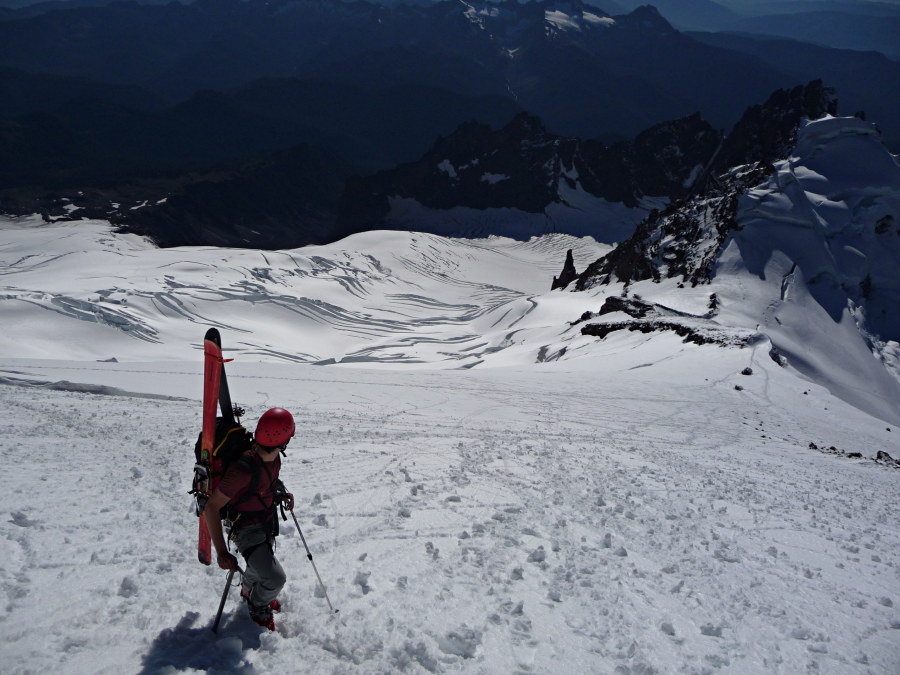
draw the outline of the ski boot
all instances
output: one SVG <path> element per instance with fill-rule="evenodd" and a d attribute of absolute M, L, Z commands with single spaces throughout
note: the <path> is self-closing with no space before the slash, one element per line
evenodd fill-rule
<path fill-rule="evenodd" d="M 248 603 L 250 618 L 257 624 L 271 631 L 275 631 L 275 626 L 274 622 L 273 611 L 269 605 L 259 607 Z"/>
<path fill-rule="evenodd" d="M 268 606 L 272 612 L 279 613 L 281 609 L 280 601 L 276 598 L 270 602 Z M 240 593 L 241 599 L 246 602 L 247 602 L 248 606 L 252 606 L 249 600 L 249 591 L 242 585 Z"/>

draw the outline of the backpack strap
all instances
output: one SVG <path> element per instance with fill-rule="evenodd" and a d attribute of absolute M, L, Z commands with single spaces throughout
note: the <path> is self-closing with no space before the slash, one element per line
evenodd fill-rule
<path fill-rule="evenodd" d="M 259 485 L 259 468 L 258 463 L 244 453 L 233 463 L 233 466 L 240 466 L 246 469 L 250 475 L 251 479 L 246 490 L 238 499 L 233 501 L 232 504 L 238 504 L 249 500 L 256 496 Z"/>
<path fill-rule="evenodd" d="M 229 502 L 226 507 L 225 517 L 232 522 L 232 538 L 238 528 L 238 524 L 242 515 L 266 513 L 271 512 L 272 518 L 275 522 L 273 536 L 277 536 L 277 517 L 275 517 L 276 505 L 274 499 L 271 507 L 266 507 L 258 493 L 260 478 L 260 465 L 266 473 L 271 484 L 273 483 L 272 474 L 267 466 L 257 461 L 255 457 L 249 456 L 249 451 L 243 454 L 233 462 L 232 466 L 240 465 L 250 473 L 251 478 L 247 488 L 240 497 Z M 259 499 L 263 508 L 258 511 L 249 512 L 249 511 L 242 512 L 233 507 L 251 500 L 255 498 Z"/>

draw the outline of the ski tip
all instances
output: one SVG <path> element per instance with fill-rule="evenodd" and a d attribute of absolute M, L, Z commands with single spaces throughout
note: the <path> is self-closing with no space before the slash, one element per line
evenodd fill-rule
<path fill-rule="evenodd" d="M 204 339 L 212 341 L 220 346 L 221 342 L 220 334 L 217 328 L 209 328 L 206 333 Z"/>

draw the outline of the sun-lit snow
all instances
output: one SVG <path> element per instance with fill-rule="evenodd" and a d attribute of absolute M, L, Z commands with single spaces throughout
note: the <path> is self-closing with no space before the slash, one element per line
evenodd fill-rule
<path fill-rule="evenodd" d="M 549 9 L 545 11 L 545 21 L 557 30 L 564 31 L 570 30 L 575 31 L 581 31 L 585 25 L 609 27 L 615 24 L 615 20 L 609 17 L 603 17 L 597 14 L 591 12 L 583 11 L 572 13 L 571 8 L 565 11 L 562 9 Z"/>
<path fill-rule="evenodd" d="M 547 293 L 553 274 L 559 271 L 569 247 L 582 267 L 609 249 L 591 240 L 562 235 L 522 242 L 498 238 L 483 240 L 450 240 L 432 235 L 403 232 L 363 233 L 329 246 L 277 252 L 194 247 L 159 250 L 138 236 L 113 234 L 107 223 L 84 221 L 35 226 L 38 218 L 0 225 L 0 253 L 4 268 L 4 291 L 0 304 L 7 325 L 0 338 L 3 354 L 37 358 L 60 355 L 58 331 L 49 328 L 60 321 L 72 339 L 63 348 L 76 358 L 131 360 L 172 356 L 173 345 L 180 345 L 178 358 L 189 358 L 196 343 L 196 326 L 216 322 L 238 333 L 230 346 L 242 353 L 294 361 L 350 360 L 445 363 L 449 368 L 480 363 L 522 317 L 537 302 L 529 298 Z M 589 299 L 562 300 L 580 307 Z"/>
<path fill-rule="evenodd" d="M 196 523 L 188 494 L 201 396 L 199 351 L 192 360 L 105 363 L 83 360 L 0 359 L 0 401 L 5 412 L 0 431 L 0 492 L 6 517 L 0 521 L 0 582 L 8 599 L 0 611 L 6 672 L 105 673 L 287 672 L 358 673 L 644 672 L 759 672 L 888 673 L 897 666 L 900 535 L 894 516 L 897 468 L 830 452 L 899 453 L 898 432 L 776 366 L 763 351 L 684 345 L 675 336 L 617 338 L 594 359 L 485 370 L 370 370 L 265 362 L 248 353 L 227 364 L 232 393 L 253 422 L 269 405 L 285 405 L 296 413 L 300 431 L 287 456 L 282 476 L 298 497 L 297 515 L 338 615 L 330 616 L 298 536 L 284 524 L 277 552 L 289 574 L 276 634 L 264 633 L 250 622 L 232 589 L 218 637 L 209 631 L 225 575 L 195 562 Z M 28 382 L 71 382 L 68 393 Z M 77 392 L 91 390 L 117 386 L 117 396 Z M 226 346 L 246 337 L 224 329 Z M 193 323 L 196 346 L 204 327 Z"/>
<path fill-rule="evenodd" d="M 584 11 L 582 15 L 585 21 L 592 24 L 607 27 L 609 27 L 616 24 L 615 20 L 611 17 L 600 16 L 591 12 Z"/>
<path fill-rule="evenodd" d="M 565 13 L 559 10 L 547 10 L 545 13 L 545 19 L 548 23 L 561 30 L 580 30 L 580 25 L 576 18 Z"/>

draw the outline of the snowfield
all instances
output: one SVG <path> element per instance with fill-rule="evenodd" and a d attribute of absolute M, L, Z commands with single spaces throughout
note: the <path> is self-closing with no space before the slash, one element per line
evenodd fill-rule
<path fill-rule="evenodd" d="M 900 458 L 898 424 L 837 398 L 815 374 L 777 365 L 764 332 L 743 347 L 687 344 L 675 334 L 620 331 L 600 340 L 569 324 L 622 290 L 611 286 L 582 293 L 547 292 L 570 247 L 579 270 L 608 249 L 592 240 L 551 235 L 524 243 L 503 239 L 466 241 L 409 233 L 368 233 L 325 247 L 275 252 L 188 248 L 161 250 L 99 222 L 45 224 L 29 219 L 0 222 L 0 403 L 5 413 L 0 421 L 0 582 L 3 673 L 761 673 L 886 674 L 900 672 L 900 531 L 897 518 L 898 466 L 879 452 Z M 189 491 L 200 417 L 202 336 L 210 324 L 222 331 L 232 398 L 246 408 L 249 427 L 271 405 L 294 411 L 300 430 L 284 462 L 283 479 L 298 498 L 297 514 L 337 614 L 330 614 L 297 532 L 283 523 L 277 551 L 289 575 L 276 633 L 252 624 L 232 588 L 218 636 L 210 630 L 226 574 L 196 562 L 197 523 Z M 685 311 L 705 305 L 708 290 L 660 286 L 658 299 Z"/>

